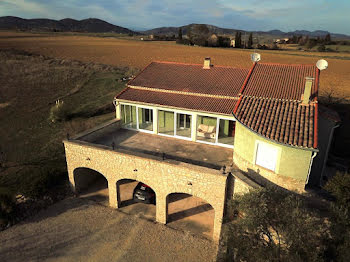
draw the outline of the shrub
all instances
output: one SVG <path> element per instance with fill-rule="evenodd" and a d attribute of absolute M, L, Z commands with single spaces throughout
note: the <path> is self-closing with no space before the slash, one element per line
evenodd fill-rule
<path fill-rule="evenodd" d="M 325 186 L 325 189 L 333 195 L 336 199 L 336 203 L 339 205 L 350 208 L 350 174 L 346 173 L 337 173 L 334 177 L 333 176 Z"/>
<path fill-rule="evenodd" d="M 69 115 L 69 111 L 67 106 L 63 101 L 57 100 L 54 106 L 52 106 L 50 110 L 49 119 L 51 122 L 64 121 L 68 119 Z"/>
<path fill-rule="evenodd" d="M 230 259 L 235 256 L 235 261 L 321 261 L 325 247 L 323 243 L 324 237 L 324 226 L 320 219 L 308 210 L 302 198 L 293 193 L 282 191 L 274 187 L 264 188 L 236 197 L 233 202 L 229 205 L 230 210 L 229 215 L 236 218 L 228 224 L 228 252 Z"/>
<path fill-rule="evenodd" d="M 8 190 L 8 189 L 1 187 L 0 188 L 0 227 L 4 226 L 10 218 L 11 218 L 15 208 L 15 199 L 13 193 Z"/>
<path fill-rule="evenodd" d="M 336 257 L 337 261 L 348 261 L 350 254 L 350 174 L 346 173 L 337 173 L 334 177 L 329 180 L 325 187 L 326 190 L 332 194 L 335 198 L 335 202 L 332 206 L 331 231 L 332 236 L 332 240 L 329 245 L 330 255 L 332 257 Z"/>
<path fill-rule="evenodd" d="M 55 167 L 51 166 L 46 166 L 42 167 L 32 167 L 22 171 L 20 175 L 22 178 L 21 183 L 18 188 L 19 193 L 23 194 L 27 197 L 38 198 L 46 194 L 54 187 L 63 183 L 67 178 L 66 172 Z"/>
<path fill-rule="evenodd" d="M 323 44 L 319 45 L 317 48 L 318 52 L 325 52 L 326 50 L 326 46 Z"/>

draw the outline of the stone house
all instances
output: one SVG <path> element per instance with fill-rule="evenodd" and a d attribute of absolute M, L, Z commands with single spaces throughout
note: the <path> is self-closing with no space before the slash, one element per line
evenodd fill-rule
<path fill-rule="evenodd" d="M 169 195 L 177 193 L 185 193 L 201 198 L 212 206 L 215 211 L 213 236 L 214 240 L 219 240 L 226 202 L 234 194 L 247 192 L 249 188 L 273 184 L 291 190 L 304 191 L 306 185 L 317 185 L 320 181 L 333 130 L 339 119 L 330 119 L 325 113 L 320 114 L 317 100 L 320 72 L 315 65 L 298 65 L 255 63 L 248 69 L 212 65 L 210 59 L 206 58 L 203 64 L 187 64 L 171 62 L 152 62 L 127 84 L 126 88 L 115 97 L 116 119 L 64 141 L 70 182 L 76 191 L 94 179 L 80 171 L 84 169 L 94 170 L 103 175 L 108 182 L 109 202 L 112 207 L 120 208 L 120 181 L 127 179 L 142 181 L 154 189 L 157 198 L 156 211 L 156 221 L 167 224 L 168 216 Z M 320 153 L 319 143 L 323 145 Z"/>

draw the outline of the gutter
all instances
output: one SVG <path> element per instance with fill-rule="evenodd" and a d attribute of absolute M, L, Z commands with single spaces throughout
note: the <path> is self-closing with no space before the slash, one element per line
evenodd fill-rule
<path fill-rule="evenodd" d="M 313 152 L 313 154 L 311 158 L 307 177 L 305 184 L 305 185 L 308 184 L 309 180 L 309 177 L 311 172 L 311 168 L 313 163 L 313 159 L 316 157 L 317 153 L 318 152 Z"/>
<path fill-rule="evenodd" d="M 330 140 L 329 138 L 326 150 L 326 153 L 324 159 L 323 165 L 322 167 L 320 179 L 319 183 L 321 184 L 321 180 L 323 176 L 325 169 L 326 163 L 328 159 L 329 151 L 331 144 L 331 143 L 333 139 L 334 130 L 340 126 L 341 125 L 337 124 L 332 128 L 330 135 Z"/>

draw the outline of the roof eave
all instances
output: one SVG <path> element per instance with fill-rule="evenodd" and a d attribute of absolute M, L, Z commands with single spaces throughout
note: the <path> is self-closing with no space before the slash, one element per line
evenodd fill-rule
<path fill-rule="evenodd" d="M 247 126 L 241 122 L 235 114 L 235 113 L 232 112 L 233 117 L 235 118 L 237 122 L 238 122 L 246 128 L 248 129 L 260 137 L 261 137 L 274 143 L 289 147 L 296 149 L 298 149 L 315 152 L 319 152 L 319 149 L 315 148 L 311 148 L 307 147 L 297 146 L 284 143 L 274 140 L 265 136 L 264 136 L 256 131 Z"/>

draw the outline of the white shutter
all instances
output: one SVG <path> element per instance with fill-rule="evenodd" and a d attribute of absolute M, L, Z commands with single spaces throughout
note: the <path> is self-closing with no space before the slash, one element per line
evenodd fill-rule
<path fill-rule="evenodd" d="M 257 145 L 256 159 L 255 163 L 258 165 L 273 171 L 275 171 L 277 162 L 278 150 L 278 148 L 268 144 L 259 142 Z"/>

